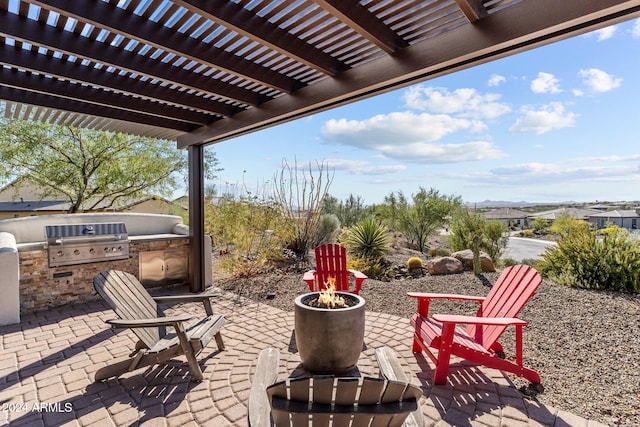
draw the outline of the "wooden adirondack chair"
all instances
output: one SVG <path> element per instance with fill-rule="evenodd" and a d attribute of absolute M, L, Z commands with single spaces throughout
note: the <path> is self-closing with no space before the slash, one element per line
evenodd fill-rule
<path fill-rule="evenodd" d="M 345 247 L 338 244 L 326 244 L 315 247 L 316 269 L 308 271 L 304 274 L 303 279 L 308 285 L 311 292 L 317 292 L 325 289 L 329 278 L 335 278 L 336 291 L 350 292 L 355 294 L 359 294 L 363 283 L 368 277 L 359 271 L 347 269 L 347 259 Z M 353 277 L 354 287 L 351 287 L 351 277 Z"/>
<path fill-rule="evenodd" d="M 197 295 L 179 295 L 153 298 L 133 274 L 115 270 L 100 272 L 94 279 L 94 288 L 98 293 L 120 318 L 105 321 L 114 328 L 131 328 L 139 339 L 131 359 L 126 360 L 101 368 L 96 372 L 95 380 L 100 381 L 138 368 L 163 362 L 180 355 L 186 356 L 192 376 L 198 381 L 203 380 L 203 374 L 196 358 L 214 336 L 219 350 L 225 349 L 219 329 L 226 323 L 224 317 L 213 313 L 210 299 L 212 295 L 201 294 Z M 207 316 L 190 324 L 186 324 L 195 317 L 188 314 L 165 317 L 158 315 L 158 303 L 203 302 Z M 172 327 L 174 331 L 164 332 L 165 328 Z"/>
<path fill-rule="evenodd" d="M 420 389 L 406 380 L 393 380 L 389 378 L 349 377 L 339 378 L 329 375 L 289 379 L 274 384 L 277 376 L 279 360 L 279 352 L 275 349 L 270 348 L 260 351 L 248 403 L 248 419 L 250 427 L 283 426 L 310 426 L 331 426 L 337 427 L 387 426 L 422 427 L 424 422 L 418 402 L 422 393 Z M 390 349 L 380 349 L 379 361 L 384 358 L 386 366 L 399 364 Z M 388 375 L 395 377 L 394 373 L 386 369 Z M 412 421 L 407 424 L 408 416 Z"/>
<path fill-rule="evenodd" d="M 522 330 L 529 323 L 516 317 L 524 305 L 534 294 L 543 281 L 536 270 L 527 265 L 517 265 L 506 268 L 499 277 L 486 297 L 479 297 L 451 294 L 438 294 L 410 292 L 408 296 L 418 299 L 418 311 L 410 320 L 415 329 L 412 350 L 416 352 L 424 351 L 436 365 L 434 376 L 434 384 L 446 384 L 451 354 L 456 356 L 489 367 L 513 373 L 528 380 L 541 390 L 539 373 L 523 366 L 522 345 Z M 468 316 L 435 314 L 429 318 L 429 302 L 433 299 L 446 299 L 475 301 L 481 304 L 476 316 Z M 504 350 L 501 344 L 497 341 L 508 326 L 515 326 L 516 354 L 515 362 L 504 359 Z M 456 325 L 469 325 L 464 329 Z M 437 349 L 437 355 L 432 350 Z"/>

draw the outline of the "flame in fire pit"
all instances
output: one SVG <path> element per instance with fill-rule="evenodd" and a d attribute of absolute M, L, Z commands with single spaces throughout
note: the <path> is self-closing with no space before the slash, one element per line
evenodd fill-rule
<path fill-rule="evenodd" d="M 335 278 L 329 277 L 327 281 L 324 283 L 325 289 L 319 293 L 317 300 L 317 304 L 325 306 L 328 308 L 347 307 L 347 304 L 344 298 L 336 294 Z"/>

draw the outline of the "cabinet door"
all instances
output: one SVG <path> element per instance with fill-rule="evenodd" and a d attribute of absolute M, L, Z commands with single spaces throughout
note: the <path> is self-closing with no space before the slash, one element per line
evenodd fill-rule
<path fill-rule="evenodd" d="M 167 283 L 179 283 L 188 280 L 188 268 L 189 264 L 188 259 L 188 253 L 185 247 L 177 249 L 167 250 L 165 253 L 165 279 Z"/>
<path fill-rule="evenodd" d="M 158 286 L 164 284 L 165 276 L 165 270 L 164 251 L 150 251 L 148 252 L 141 252 L 139 255 L 139 270 L 140 282 L 145 286 Z"/>

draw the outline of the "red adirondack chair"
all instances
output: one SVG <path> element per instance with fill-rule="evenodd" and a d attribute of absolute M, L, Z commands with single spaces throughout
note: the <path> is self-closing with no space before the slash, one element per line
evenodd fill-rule
<path fill-rule="evenodd" d="M 336 291 L 350 292 L 355 294 L 359 294 L 363 283 L 368 277 L 359 271 L 347 269 L 347 259 L 345 247 L 338 244 L 325 244 L 315 247 L 316 269 L 305 272 L 303 279 L 307 284 L 311 292 L 317 292 L 325 289 L 330 277 L 335 279 Z M 354 287 L 351 287 L 351 277 L 353 277 L 353 283 Z"/>
<path fill-rule="evenodd" d="M 408 296 L 418 299 L 418 309 L 416 314 L 411 317 L 411 323 L 415 329 L 412 350 L 416 352 L 424 351 L 436 365 L 434 376 L 434 384 L 446 384 L 451 354 L 458 357 L 489 367 L 509 372 L 525 378 L 541 389 L 539 373 L 523 366 L 522 345 L 522 337 L 523 327 L 529 323 L 516 317 L 524 305 L 534 294 L 543 281 L 536 270 L 526 265 L 517 265 L 506 268 L 499 277 L 486 297 L 479 297 L 451 294 L 440 294 L 409 292 Z M 481 304 L 476 316 L 445 315 L 438 314 L 428 317 L 429 303 L 433 299 L 444 299 L 476 301 Z M 507 327 L 511 325 L 515 326 L 516 358 L 514 362 L 505 359 L 503 346 L 497 341 Z M 467 325 L 466 329 L 456 326 Z M 432 350 L 437 350 L 437 356 Z"/>

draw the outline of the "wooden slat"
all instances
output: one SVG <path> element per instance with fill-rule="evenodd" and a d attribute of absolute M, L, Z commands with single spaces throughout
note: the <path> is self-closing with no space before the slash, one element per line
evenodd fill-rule
<path fill-rule="evenodd" d="M 351 426 L 399 426 L 411 411 L 415 411 L 418 407 L 417 401 L 422 393 L 418 387 L 402 382 L 366 377 L 335 378 L 331 376 L 319 376 L 310 378 L 289 379 L 268 387 L 267 392 L 272 405 L 272 412 L 277 425 L 289 425 L 289 418 L 286 414 L 292 414 L 291 426 L 308 426 L 310 421 L 312 426 L 332 426 L 336 427 Z M 287 398 L 287 385 L 290 394 Z M 311 387 L 313 393 L 308 393 Z"/>
<path fill-rule="evenodd" d="M 535 269 L 526 265 L 518 265 L 509 267 L 503 271 L 482 304 L 481 309 L 482 316 L 487 317 L 517 317 L 520 312 L 526 303 L 535 293 L 542 282 L 542 279 Z M 482 330 L 482 345 L 486 348 L 490 348 L 502 334 L 506 330 L 506 326 L 481 326 Z M 478 327 L 474 325 L 470 325 L 464 330 L 468 335 L 474 337 L 478 336 L 476 330 Z"/>
<path fill-rule="evenodd" d="M 279 351 L 273 348 L 268 348 L 262 350 L 259 354 L 254 374 L 247 404 L 249 425 L 254 427 L 269 426 L 271 417 L 271 410 L 267 393 L 266 388 L 274 383 L 278 374 L 278 368 L 280 356 Z"/>
<path fill-rule="evenodd" d="M 118 316 L 124 319 L 130 319 L 153 318 L 157 317 L 157 306 L 146 290 L 144 290 L 135 277 L 129 273 L 113 270 L 99 273 L 94 279 L 94 286 L 96 290 Z M 133 331 L 139 339 L 143 342 L 150 348 L 154 347 L 160 339 L 159 328 L 135 328 Z"/>

